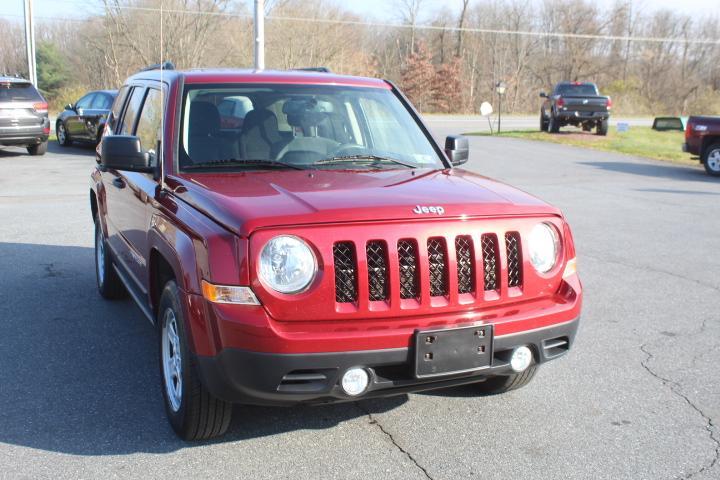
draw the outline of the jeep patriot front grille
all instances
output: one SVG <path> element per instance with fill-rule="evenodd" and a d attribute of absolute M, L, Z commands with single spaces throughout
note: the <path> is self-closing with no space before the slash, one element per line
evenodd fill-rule
<path fill-rule="evenodd" d="M 420 244 L 414 239 L 401 239 L 391 246 L 395 251 L 388 252 L 389 244 L 382 240 L 368 241 L 364 246 L 348 241 L 338 242 L 333 245 L 335 289 L 335 298 L 338 303 L 358 302 L 358 291 L 367 291 L 369 301 L 388 301 L 391 294 L 391 267 L 397 268 L 397 291 L 401 300 L 420 299 L 425 288 L 431 297 L 447 297 L 452 286 L 457 294 L 472 294 L 499 291 L 501 283 L 501 253 L 505 256 L 507 264 L 506 277 L 508 287 L 522 287 L 522 257 L 519 233 L 509 231 L 500 237 L 504 242 L 503 251 L 495 233 L 482 234 L 478 239 L 468 235 L 459 235 L 454 238 L 436 237 L 428 238 L 426 243 Z M 358 272 L 357 248 L 364 248 L 367 276 L 360 279 Z M 358 282 L 366 282 L 367 289 L 358 289 Z"/>

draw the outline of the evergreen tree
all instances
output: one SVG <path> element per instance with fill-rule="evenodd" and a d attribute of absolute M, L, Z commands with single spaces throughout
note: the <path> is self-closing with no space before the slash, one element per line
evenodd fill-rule
<path fill-rule="evenodd" d="M 45 41 L 37 43 L 37 50 L 36 54 L 37 62 L 37 68 L 38 86 L 40 90 L 50 96 L 55 95 L 58 91 L 67 84 L 70 79 L 70 73 L 62 54 L 53 43 Z"/>

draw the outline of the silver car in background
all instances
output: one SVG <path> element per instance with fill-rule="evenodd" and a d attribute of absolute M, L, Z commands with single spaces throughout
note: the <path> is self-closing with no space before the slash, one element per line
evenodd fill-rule
<path fill-rule="evenodd" d="M 48 103 L 34 86 L 27 80 L 21 78 L 6 76 L 0 76 L 0 146 L 25 146 L 30 155 L 43 155 L 47 150 L 47 144 L 50 131 L 50 124 L 48 114 Z"/>

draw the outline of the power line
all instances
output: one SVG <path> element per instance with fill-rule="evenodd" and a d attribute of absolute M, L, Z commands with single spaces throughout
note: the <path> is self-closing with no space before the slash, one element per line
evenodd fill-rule
<path fill-rule="evenodd" d="M 493 29 L 469 27 L 452 27 L 432 25 L 413 25 L 388 22 L 371 22 L 363 21 L 272 15 L 266 17 L 266 21 L 287 21 L 372 27 L 393 28 L 470 33 L 481 34 L 512 35 L 546 38 L 558 38 L 653 43 L 672 43 L 702 45 L 720 45 L 720 39 L 702 38 L 654 37 L 646 37 L 555 32 L 524 30 Z M 205 15 L 234 18 L 253 19 L 250 14 L 221 11 L 210 12 L 198 10 L 170 9 L 163 8 L 162 10 L 167 14 Z M 123 10 L 156 13 L 160 12 L 159 8 L 124 5 L 114 5 L 107 8 L 107 10 Z M 59 0 L 60 2 L 80 5 L 80 2 Z M 58 17 L 35 17 L 50 20 L 58 20 Z"/>

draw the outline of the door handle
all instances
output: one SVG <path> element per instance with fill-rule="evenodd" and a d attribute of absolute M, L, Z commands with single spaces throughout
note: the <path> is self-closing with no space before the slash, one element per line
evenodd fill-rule
<path fill-rule="evenodd" d="M 120 177 L 116 177 L 112 182 L 114 186 L 121 189 L 125 187 L 125 183 Z"/>

